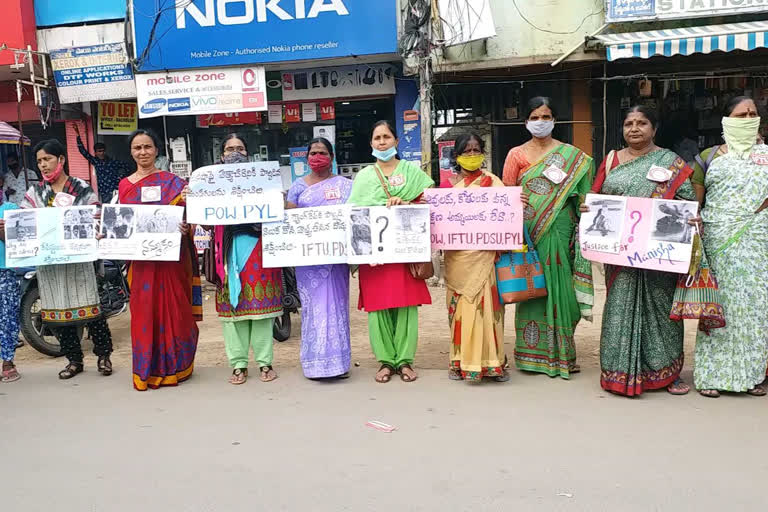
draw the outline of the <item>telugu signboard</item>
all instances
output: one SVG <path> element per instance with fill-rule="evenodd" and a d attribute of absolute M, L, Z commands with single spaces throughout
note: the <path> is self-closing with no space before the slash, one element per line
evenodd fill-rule
<path fill-rule="evenodd" d="M 137 97 L 132 68 L 128 61 L 124 43 L 109 43 L 105 44 L 52 50 L 50 54 L 50 58 L 60 102 L 64 104 Z"/>
<path fill-rule="evenodd" d="M 97 133 L 100 135 L 128 135 L 138 128 L 137 103 L 135 102 L 100 101 L 98 105 L 98 124 Z"/>
<path fill-rule="evenodd" d="M 347 246 L 348 214 L 350 207 L 342 205 L 285 210 L 285 218 L 283 222 L 270 223 L 262 225 L 264 267 L 270 268 L 290 267 L 347 263 Z"/>
<path fill-rule="evenodd" d="M 135 77 L 140 119 L 162 116 L 191 115 L 267 111 L 265 71 L 263 67 L 201 69 L 190 71 L 140 74 Z"/>
<path fill-rule="evenodd" d="M 71 206 L 50 208 L 10 210 L 4 212 L 6 240 L 6 261 L 9 268 L 89 262 L 97 259 L 96 223 L 94 216 L 97 210 L 96 206 Z"/>
<path fill-rule="evenodd" d="M 136 57 L 142 57 L 138 63 L 140 71 L 153 71 L 280 62 L 380 54 L 393 54 L 397 52 L 397 21 L 399 9 L 397 0 L 191 0 L 187 2 L 175 1 L 175 7 L 159 9 L 157 0 L 134 0 L 131 4 Z"/>
<path fill-rule="evenodd" d="M 679 273 L 688 273 L 692 251 L 694 227 L 688 224 L 689 219 L 697 217 L 698 203 L 691 201 L 682 201 L 589 194 L 586 199 L 589 211 L 581 214 L 579 232 L 582 255 L 592 261 L 614 265 Z"/>
<path fill-rule="evenodd" d="M 607 23 L 661 19 L 683 19 L 710 16 L 724 16 L 766 11 L 768 7 L 768 0 L 606 0 L 606 19 Z"/>
<path fill-rule="evenodd" d="M 431 207 L 431 243 L 433 249 L 450 250 L 514 250 L 521 249 L 523 244 L 523 207 L 520 197 L 521 187 L 492 187 L 488 188 L 454 189 L 428 189 L 424 191 L 425 198 Z"/>
<path fill-rule="evenodd" d="M 138 261 L 179 261 L 182 235 L 180 229 L 185 208 L 179 206 L 157 205 L 116 204 L 118 205 L 102 205 L 102 238 L 99 242 L 98 251 L 99 257 L 103 259 Z"/>
<path fill-rule="evenodd" d="M 280 221 L 283 217 L 284 199 L 282 193 L 282 177 L 279 162 L 268 161 L 231 164 L 221 164 L 203 167 L 193 172 L 190 178 L 187 200 L 187 222 L 208 226 L 247 224 Z"/>

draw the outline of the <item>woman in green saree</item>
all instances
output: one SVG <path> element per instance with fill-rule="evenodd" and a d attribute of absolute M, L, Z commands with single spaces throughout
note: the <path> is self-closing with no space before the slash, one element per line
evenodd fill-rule
<path fill-rule="evenodd" d="M 536 97 L 529 102 L 526 126 L 533 137 L 530 141 L 511 150 L 505 162 L 503 180 L 506 186 L 523 186 L 524 221 L 543 263 L 548 296 L 518 304 L 515 317 L 516 335 L 515 361 L 518 369 L 546 374 L 552 377 L 570 378 L 571 373 L 578 371 L 574 341 L 574 331 L 581 317 L 591 320 L 593 292 L 590 262 L 577 257 L 574 248 L 575 236 L 580 214 L 579 208 L 591 186 L 594 170 L 593 160 L 579 149 L 554 139 L 551 134 L 556 121 L 550 98 Z"/>
<path fill-rule="evenodd" d="M 683 364 L 683 323 L 669 320 L 678 274 L 605 265 L 607 295 L 603 318 L 601 341 L 601 386 L 607 391 L 631 397 L 640 395 L 647 390 L 667 388 L 670 393 L 680 395 L 688 393 L 689 388 L 679 377 Z M 654 112 L 642 106 L 629 109 L 622 128 L 628 148 L 610 152 L 599 169 L 592 192 L 622 196 L 694 200 L 694 191 L 689 178 L 693 172 L 681 158 L 673 152 L 656 146 L 653 139 L 656 133 L 657 119 Z M 649 171 L 654 165 L 669 170 L 670 177 L 665 183 L 648 180 Z M 691 219 L 689 223 L 699 223 L 701 219 Z M 586 206 L 581 207 L 582 212 L 588 211 Z"/>

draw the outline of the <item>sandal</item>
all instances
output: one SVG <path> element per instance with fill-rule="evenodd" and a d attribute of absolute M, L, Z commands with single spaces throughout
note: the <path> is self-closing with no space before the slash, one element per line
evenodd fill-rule
<path fill-rule="evenodd" d="M 113 373 L 113 369 L 111 361 L 109 355 L 104 356 L 98 356 L 97 366 L 99 373 L 105 376 L 109 376 Z"/>
<path fill-rule="evenodd" d="M 452 368 L 450 369 L 449 370 L 449 380 L 458 381 L 464 380 L 464 379 L 459 369 Z"/>
<path fill-rule="evenodd" d="M 238 368 L 233 371 L 232 375 L 229 379 L 229 383 L 233 385 L 239 385 L 243 384 L 247 381 L 248 373 L 247 368 L 243 369 Z"/>
<path fill-rule="evenodd" d="M 508 382 L 510 379 L 510 375 L 508 371 L 504 369 L 502 375 L 497 376 L 493 377 L 493 380 L 497 382 Z"/>
<path fill-rule="evenodd" d="M 409 364 L 401 365 L 397 372 L 400 376 L 403 382 L 412 382 L 418 379 L 418 376 L 413 369 Z M 405 369 L 410 370 L 413 374 L 412 376 L 407 374 L 402 371 Z"/>
<path fill-rule="evenodd" d="M 379 383 L 388 383 L 391 379 L 392 376 L 396 373 L 395 369 L 391 366 L 387 364 L 382 364 L 377 373 L 375 377 L 375 381 Z M 387 372 L 383 374 L 382 373 L 385 369 Z"/>
<path fill-rule="evenodd" d="M 59 378 L 63 380 L 70 379 L 80 373 L 84 371 L 83 363 L 70 362 L 63 370 L 59 372 Z"/>
<path fill-rule="evenodd" d="M 670 394 L 679 396 L 688 394 L 690 390 L 690 386 L 689 386 L 682 381 L 682 379 L 678 378 L 671 384 L 667 388 L 667 390 Z"/>
<path fill-rule="evenodd" d="M 0 381 L 4 383 L 8 383 L 16 381 L 20 379 L 21 377 L 17 370 L 15 366 L 10 367 L 2 370 L 2 376 L 0 379 Z"/>
<path fill-rule="evenodd" d="M 705 397 L 712 398 L 719 398 L 721 395 L 719 391 L 715 389 L 702 389 L 704 390 L 699 390 L 699 394 Z"/>
<path fill-rule="evenodd" d="M 267 365 L 269 366 L 264 366 L 260 367 L 260 380 L 263 382 L 270 382 L 276 380 L 278 376 L 271 365 Z"/>
<path fill-rule="evenodd" d="M 751 396 L 761 397 L 766 395 L 768 393 L 765 388 L 761 386 L 763 385 L 758 385 L 753 388 L 747 391 L 746 393 Z"/>

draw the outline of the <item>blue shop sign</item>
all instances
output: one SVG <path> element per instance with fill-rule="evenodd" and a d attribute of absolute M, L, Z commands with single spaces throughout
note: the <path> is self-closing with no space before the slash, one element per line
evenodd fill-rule
<path fill-rule="evenodd" d="M 126 0 L 66 0 L 34 0 L 34 8 L 37 27 L 46 27 L 77 23 L 124 19 L 126 14 Z"/>
<path fill-rule="evenodd" d="M 397 52 L 397 0 L 192 0 L 188 2 L 176 2 L 174 7 L 159 10 L 157 0 L 133 0 L 133 14 L 135 51 L 140 71 L 154 71 L 216 67 L 379 54 L 392 54 Z M 150 42 L 150 33 L 154 34 Z"/>

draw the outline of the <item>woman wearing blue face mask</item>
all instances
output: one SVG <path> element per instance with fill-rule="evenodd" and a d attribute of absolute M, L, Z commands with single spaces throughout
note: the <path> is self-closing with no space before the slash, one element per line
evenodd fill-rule
<path fill-rule="evenodd" d="M 518 304 L 515 317 L 516 338 L 515 361 L 518 369 L 566 378 L 578 370 L 574 340 L 575 328 L 582 317 L 590 319 L 593 296 L 591 263 L 577 256 L 572 250 L 579 220 L 579 206 L 584 200 L 593 180 L 594 168 L 592 159 L 574 146 L 558 141 L 551 136 L 556 122 L 551 99 L 537 96 L 529 102 L 525 126 L 532 135 L 531 140 L 509 151 L 504 167 L 503 180 L 506 186 L 519 186 L 523 187 L 524 221 L 543 262 L 548 296 Z"/>
<path fill-rule="evenodd" d="M 363 265 L 359 266 L 359 308 L 368 312 L 370 342 L 374 353 L 381 366 L 375 378 L 376 382 L 387 383 L 398 372 L 404 382 L 412 382 L 418 377 L 411 366 L 415 355 L 418 339 L 418 305 L 431 304 L 431 298 L 425 282 L 412 276 L 408 264 L 386 264 L 377 266 Z M 355 179 L 348 203 L 357 206 L 399 206 L 419 201 L 425 189 L 434 185 L 432 179 L 415 164 L 397 159 L 398 140 L 392 125 L 385 120 L 374 124 L 371 143 L 376 163 L 361 170 Z"/>

